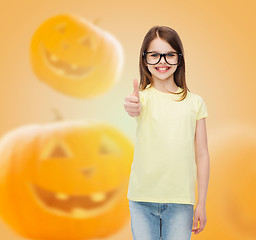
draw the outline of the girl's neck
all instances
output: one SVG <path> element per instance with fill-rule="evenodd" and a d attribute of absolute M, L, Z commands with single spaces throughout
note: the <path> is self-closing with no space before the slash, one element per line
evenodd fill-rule
<path fill-rule="evenodd" d="M 168 79 L 170 80 L 155 80 L 153 81 L 152 86 L 160 91 L 165 92 L 166 92 L 166 88 L 169 91 L 175 92 L 178 90 L 178 86 L 175 83 L 173 79 Z"/>

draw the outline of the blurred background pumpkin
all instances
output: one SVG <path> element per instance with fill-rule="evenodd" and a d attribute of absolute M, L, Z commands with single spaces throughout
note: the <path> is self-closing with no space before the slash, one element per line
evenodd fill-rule
<path fill-rule="evenodd" d="M 209 240 L 214 240 L 219 239 L 224 240 L 252 240 L 256 239 L 256 207 L 255 209 L 256 196 L 256 126 L 248 124 L 231 123 L 223 127 L 220 127 L 215 130 L 215 135 L 211 138 L 210 145 L 211 166 L 210 177 L 206 206 L 207 214 L 207 221 L 205 229 L 197 235 L 193 235 L 192 239 Z"/>
<path fill-rule="evenodd" d="M 39 79 L 54 89 L 64 94 L 78 98 L 91 98 L 101 94 L 108 90 L 118 81 L 123 65 L 123 50 L 121 45 L 117 39 L 111 34 L 101 29 L 97 26 L 81 17 L 74 16 L 70 14 L 62 14 L 50 18 L 40 25 L 32 37 L 30 49 L 30 54 L 31 64 L 34 72 Z"/>
<path fill-rule="evenodd" d="M 79 120 L 74 121 L 67 121 L 45 124 L 37 124 L 24 126 L 9 132 L 0 140 L 0 215 L 9 226 L 24 237 L 41 240 L 49 239 L 54 240 L 87 239 L 99 237 L 106 237 L 120 230 L 129 219 L 128 201 L 126 197 L 131 164 L 133 153 L 133 144 L 116 128 L 104 123 Z"/>

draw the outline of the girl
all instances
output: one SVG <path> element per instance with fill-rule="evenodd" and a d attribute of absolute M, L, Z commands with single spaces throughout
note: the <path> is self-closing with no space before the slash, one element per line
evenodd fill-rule
<path fill-rule="evenodd" d="M 201 96 L 191 92 L 186 85 L 185 74 L 185 63 L 183 45 L 177 32 L 166 26 L 154 26 L 146 33 L 140 52 L 139 66 L 140 70 L 140 86 L 134 78 L 134 92 L 125 98 L 124 108 L 130 116 L 135 117 L 137 123 L 135 148 L 129 183 L 128 194 L 132 233 L 135 240 L 189 240 L 193 231 L 195 235 L 203 230 L 207 221 L 205 208 L 210 168 L 205 119 L 208 115 L 206 106 Z M 195 191 L 196 178 L 198 182 L 198 198 L 196 204 Z M 197 229 L 199 220 L 200 225 Z"/>

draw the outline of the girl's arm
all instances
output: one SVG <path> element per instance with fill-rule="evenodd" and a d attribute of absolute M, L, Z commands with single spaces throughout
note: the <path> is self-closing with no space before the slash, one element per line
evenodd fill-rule
<path fill-rule="evenodd" d="M 194 232 L 194 234 L 197 234 L 203 230 L 206 224 L 207 220 L 205 204 L 206 204 L 206 198 L 209 178 L 210 168 L 209 156 L 207 142 L 206 125 L 205 118 L 200 118 L 202 119 L 197 120 L 195 136 L 195 153 L 197 168 L 198 191 L 198 201 L 195 209 L 194 216 L 194 220 L 192 232 Z M 199 229 L 198 227 L 198 220 L 200 224 L 200 225 Z"/>
<path fill-rule="evenodd" d="M 206 127 L 206 123 L 205 118 L 201 118 L 203 119 L 198 120 L 196 125 L 195 140 L 195 153 L 197 168 L 198 191 L 198 203 L 196 204 L 205 205 L 206 201 L 207 190 L 208 186 L 210 169 L 210 165 L 208 149 L 207 138 Z"/>

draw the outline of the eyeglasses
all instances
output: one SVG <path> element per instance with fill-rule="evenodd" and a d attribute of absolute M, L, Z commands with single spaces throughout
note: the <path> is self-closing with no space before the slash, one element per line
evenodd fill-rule
<path fill-rule="evenodd" d="M 182 55 L 182 53 L 180 52 L 170 52 L 161 54 L 161 53 L 156 52 L 152 51 L 154 52 L 143 52 L 143 55 L 147 63 L 147 64 L 154 65 L 155 65 L 160 62 L 160 61 L 162 57 L 163 56 L 167 64 L 172 65 L 177 65 L 179 62 L 180 58 Z"/>

